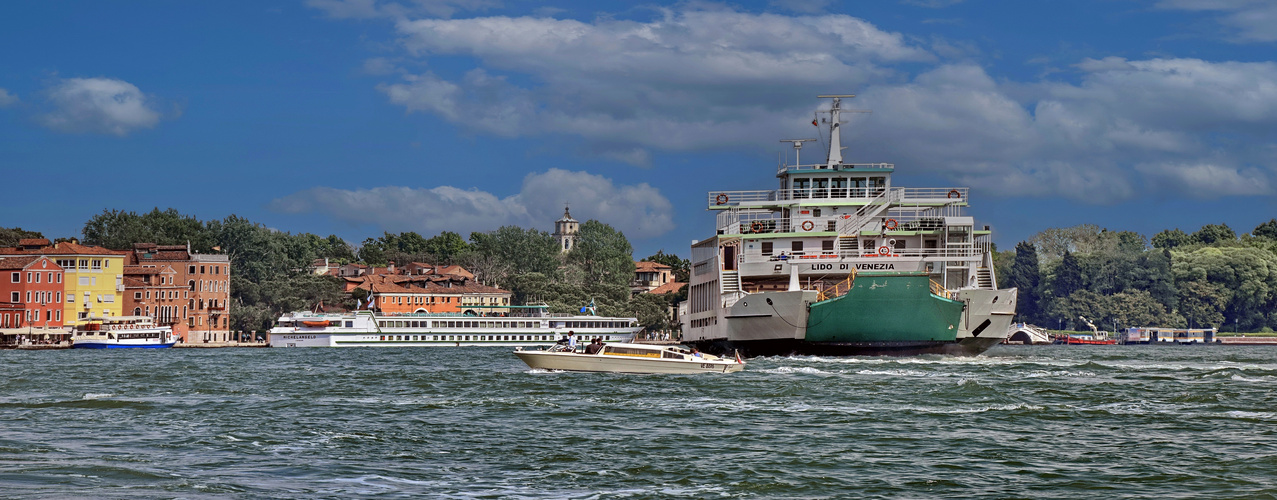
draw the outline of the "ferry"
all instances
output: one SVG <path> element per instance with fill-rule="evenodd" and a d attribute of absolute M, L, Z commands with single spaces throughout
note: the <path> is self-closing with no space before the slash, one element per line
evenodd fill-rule
<path fill-rule="evenodd" d="M 425 313 L 382 314 L 364 310 L 347 313 L 324 313 L 296 312 L 283 315 L 270 331 L 269 341 L 270 347 L 391 347 L 496 346 L 550 346 L 567 339 L 570 333 L 583 343 L 598 339 L 605 341 L 630 341 L 642 329 L 636 318 L 610 317 L 549 313 L 546 305 L 525 306 L 470 306 L 477 309 L 496 308 L 510 312 L 481 314 Z"/>
<path fill-rule="evenodd" d="M 171 326 L 156 326 L 153 318 L 146 316 L 115 316 L 98 319 L 91 319 L 76 326 L 72 334 L 72 347 L 79 349 L 130 348 L 172 348 L 179 340 L 173 333 Z"/>
<path fill-rule="evenodd" d="M 1015 312 L 1017 290 L 996 288 L 990 226 L 979 226 L 967 212 L 970 190 L 965 187 L 907 188 L 892 184 L 893 163 L 845 163 L 841 137 L 842 101 L 854 95 L 827 95 L 818 97 L 832 100 L 830 108 L 816 114 L 826 116 L 821 131 L 828 130 L 827 155 L 823 163 L 801 163 L 801 146 L 816 139 L 781 140 L 794 146 L 794 162 L 783 159 L 776 171 L 778 189 L 747 191 L 710 191 L 707 209 L 718 213 L 713 237 L 693 243 L 687 315 L 683 317 L 683 340 L 709 352 L 726 353 L 739 350 L 749 356 L 801 354 L 820 355 L 910 355 L 927 354 L 978 355 L 1005 339 Z"/>
<path fill-rule="evenodd" d="M 1126 328 L 1125 336 L 1121 338 L 1123 344 L 1184 345 L 1221 343 L 1216 335 L 1218 330 L 1214 328 L 1202 329 L 1195 329 L 1155 327 Z"/>
<path fill-rule="evenodd" d="M 517 348 L 513 353 L 533 369 L 591 372 L 654 374 L 728 373 L 741 371 L 746 363 L 738 356 L 731 358 L 715 356 L 677 346 L 624 343 L 600 344 L 595 351 L 587 350 L 583 352 L 561 345 L 539 350 L 524 350 Z"/>

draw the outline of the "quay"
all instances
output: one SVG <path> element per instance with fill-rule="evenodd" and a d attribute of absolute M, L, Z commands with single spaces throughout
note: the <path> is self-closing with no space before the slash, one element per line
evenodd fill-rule
<path fill-rule="evenodd" d="M 1259 337 L 1237 336 L 1217 336 L 1216 339 L 1219 344 L 1226 345 L 1277 345 L 1277 337 Z"/>
<path fill-rule="evenodd" d="M 268 341 L 255 342 L 249 341 L 243 342 L 232 340 L 226 341 L 208 341 L 189 343 L 191 342 L 179 342 L 173 345 L 173 348 L 266 348 L 271 346 Z"/>

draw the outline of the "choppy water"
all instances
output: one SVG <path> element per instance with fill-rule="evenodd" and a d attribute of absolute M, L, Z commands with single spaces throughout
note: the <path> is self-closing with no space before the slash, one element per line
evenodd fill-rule
<path fill-rule="evenodd" d="M 1276 497 L 1277 493 L 1277 347 L 1001 346 L 978 358 L 759 358 L 737 375 L 653 376 L 532 372 L 503 348 L 0 351 L 0 497 L 259 498 L 433 497 L 438 498 L 658 498 L 662 497 L 885 498 Z"/>

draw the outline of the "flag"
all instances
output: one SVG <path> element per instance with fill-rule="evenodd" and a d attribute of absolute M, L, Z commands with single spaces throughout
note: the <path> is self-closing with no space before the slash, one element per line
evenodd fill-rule
<path fill-rule="evenodd" d="M 740 355 L 738 350 L 736 350 L 735 353 L 735 359 L 738 364 L 744 364 L 744 363 Z"/>
<path fill-rule="evenodd" d="M 581 308 L 579 312 L 584 313 L 588 312 L 591 316 L 596 314 L 596 308 L 593 297 L 588 305 Z"/>
<path fill-rule="evenodd" d="M 818 122 L 817 119 L 814 118 L 812 122 L 813 127 L 814 126 L 818 126 Z"/>

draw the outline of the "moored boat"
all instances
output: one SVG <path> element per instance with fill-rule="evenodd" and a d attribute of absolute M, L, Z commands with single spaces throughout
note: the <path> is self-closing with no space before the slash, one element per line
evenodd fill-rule
<path fill-rule="evenodd" d="M 582 352 L 562 345 L 540 350 L 529 350 L 515 349 L 514 354 L 533 369 L 591 372 L 650 374 L 728 373 L 741 371 L 746 363 L 738 357 L 726 358 L 703 353 L 679 346 L 624 343 L 608 343 L 600 346 L 596 352 Z"/>
<path fill-rule="evenodd" d="M 683 340 L 716 354 L 738 350 L 748 355 L 899 355 L 933 354 L 978 355 L 1005 339 L 1015 312 L 1017 290 L 996 288 L 989 226 L 979 227 L 966 212 L 970 190 L 964 187 L 908 188 L 892 186 L 893 164 L 843 162 L 840 131 L 842 99 L 855 96 L 831 95 L 832 106 L 828 111 L 828 153 L 823 163 L 803 164 L 798 156 L 804 143 L 815 139 L 783 140 L 795 147 L 795 163 L 782 163 L 778 169 L 779 190 L 709 192 L 708 209 L 718 212 L 715 235 L 692 244 L 692 269 L 687 314 L 683 316 Z"/>
<path fill-rule="evenodd" d="M 154 324 L 154 319 L 147 316 L 114 316 L 82 322 L 75 327 L 72 334 L 72 347 L 79 349 L 136 348 L 168 348 L 174 346 L 179 340 L 173 333 L 171 326 L 158 326 Z"/>
<path fill-rule="evenodd" d="M 431 313 L 380 314 L 364 310 L 345 313 L 326 313 L 296 312 L 283 315 L 270 331 L 269 344 L 273 347 L 435 347 L 450 346 L 549 346 L 567 338 L 570 332 L 582 340 L 630 341 L 641 328 L 636 318 L 606 317 L 583 314 L 551 314 L 545 305 L 501 306 L 502 313 L 473 314 Z M 484 310 L 482 306 L 469 306 L 476 310 Z"/>

